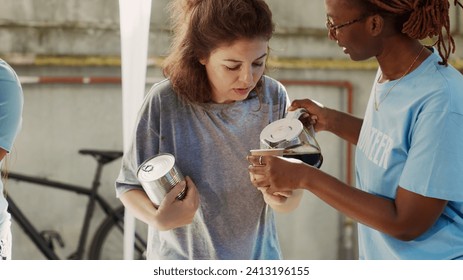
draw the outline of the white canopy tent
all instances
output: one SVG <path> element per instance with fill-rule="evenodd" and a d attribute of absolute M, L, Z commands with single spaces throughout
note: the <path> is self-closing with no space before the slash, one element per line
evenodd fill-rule
<path fill-rule="evenodd" d="M 128 149 L 134 127 L 136 115 L 144 97 L 145 91 L 147 65 L 148 43 L 152 0 L 119 0 L 120 20 L 121 48 L 122 74 L 122 85 L 123 133 L 124 153 Z M 124 259 L 133 259 L 134 247 L 135 218 L 131 214 L 126 212 L 125 214 L 124 233 Z"/>

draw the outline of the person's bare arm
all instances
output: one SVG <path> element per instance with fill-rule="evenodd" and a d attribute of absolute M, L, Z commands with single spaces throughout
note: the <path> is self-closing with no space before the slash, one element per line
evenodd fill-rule
<path fill-rule="evenodd" d="M 290 162 L 282 158 L 270 156 L 263 156 L 264 166 L 249 166 L 250 173 L 260 175 L 258 180 L 253 181 L 254 185 L 258 187 L 270 186 L 267 191 L 271 193 L 296 189 L 306 189 L 342 213 L 361 223 L 404 241 L 415 239 L 432 226 L 441 214 L 446 205 L 447 201 L 423 196 L 409 191 L 399 186 L 395 199 L 389 199 L 365 192 L 344 183 L 336 178 L 306 164 Z M 259 157 L 250 156 L 248 161 L 257 163 Z"/>
<path fill-rule="evenodd" d="M 154 205 L 143 190 L 131 190 L 124 193 L 120 196 L 120 199 L 126 208 L 138 219 L 151 226 L 153 226 L 162 231 L 168 230 L 186 225 L 191 223 L 199 206 L 199 195 L 193 182 L 189 177 L 185 177 L 187 182 L 183 181 L 176 185 L 164 198 L 159 206 Z M 187 184 L 188 188 L 186 196 L 183 200 L 179 200 L 175 197 L 185 188 L 185 183 Z"/>
<path fill-rule="evenodd" d="M 6 156 L 7 152 L 7 151 L 1 148 L 0 149 L 0 161 Z"/>

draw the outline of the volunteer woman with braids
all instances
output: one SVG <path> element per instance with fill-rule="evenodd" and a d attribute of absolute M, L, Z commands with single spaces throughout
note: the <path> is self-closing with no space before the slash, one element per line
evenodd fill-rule
<path fill-rule="evenodd" d="M 6 170 L 5 158 L 10 151 L 11 151 L 14 140 L 20 128 L 23 103 L 23 92 L 17 76 L 13 69 L 4 61 L 0 59 L 0 168 Z M 4 192 L 2 178 L 0 178 L 0 260 L 7 260 L 11 259 L 11 246 L 12 242 L 11 235 L 11 228 L 10 215 L 7 211 L 8 205 L 4 196 Z"/>
<path fill-rule="evenodd" d="M 299 188 L 307 189 L 336 209 L 359 222 L 359 253 L 361 259 L 463 259 L 463 76 L 454 68 L 448 64 L 449 55 L 455 50 L 455 44 L 449 33 L 449 2 L 445 0 L 424 1 L 408 0 L 325 0 L 329 37 L 336 42 L 351 59 L 357 61 L 375 57 L 380 65 L 363 120 L 350 115 L 320 106 L 309 100 L 294 101 L 291 108 L 306 107 L 311 117 L 306 121 L 311 121 L 317 131 L 329 131 L 356 145 L 356 168 L 357 188 L 352 187 L 313 167 L 300 163 L 292 163 L 276 157 L 263 157 L 263 166 L 251 166 L 250 172 L 267 175 L 253 184 L 261 187 L 268 186 L 268 193 Z M 429 36 L 435 40 L 434 48 L 423 46 L 419 41 Z M 250 157 L 249 161 L 257 165 L 259 157 Z M 454 5 L 462 5 L 455 0 Z"/>

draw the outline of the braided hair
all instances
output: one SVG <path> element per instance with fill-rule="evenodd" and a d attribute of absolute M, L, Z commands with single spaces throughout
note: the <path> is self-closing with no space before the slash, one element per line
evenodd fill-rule
<path fill-rule="evenodd" d="M 437 41 L 434 43 L 442 59 L 441 65 L 447 65 L 448 58 L 455 50 L 455 43 L 453 38 L 450 33 L 450 25 L 449 14 L 450 4 L 448 0 L 365 0 L 378 7 L 380 11 L 399 16 L 410 15 L 405 20 L 402 27 L 402 32 L 412 38 L 420 40 L 427 38 L 437 37 Z M 463 7 L 459 0 L 454 0 L 454 5 Z"/>

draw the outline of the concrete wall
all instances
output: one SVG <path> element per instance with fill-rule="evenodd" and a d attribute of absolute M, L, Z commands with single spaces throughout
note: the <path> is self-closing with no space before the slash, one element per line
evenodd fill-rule
<path fill-rule="evenodd" d="M 3 0 L 0 12 L 0 57 L 12 63 L 24 82 L 25 105 L 24 110 L 24 125 L 9 161 L 8 169 L 82 185 L 89 185 L 95 164 L 91 158 L 77 155 L 77 151 L 82 148 L 93 148 L 122 150 L 122 127 L 121 86 L 117 83 L 90 84 L 57 82 L 53 83 L 32 82 L 26 77 L 120 77 L 120 45 L 118 0 Z M 351 63 L 336 44 L 326 39 L 325 16 L 323 1 L 288 0 L 267 0 L 273 10 L 277 28 L 276 36 L 272 39 L 271 76 L 285 81 L 291 98 L 315 98 L 327 106 L 347 111 L 351 100 L 352 112 L 362 117 L 376 66 L 370 62 Z M 339 242 L 345 230 L 339 230 L 348 222 L 334 210 L 309 193 L 305 193 L 303 203 L 294 213 L 278 215 L 278 227 L 285 258 L 290 259 L 335 259 L 355 256 L 355 250 L 341 247 L 350 242 Z M 76 246 L 86 201 L 77 195 L 8 181 L 7 188 L 9 193 L 40 228 L 58 230 L 66 241 L 66 247 L 58 250 L 61 256 L 68 256 Z M 167 0 L 153 0 L 149 52 L 150 63 L 148 74 L 149 79 L 161 76 L 158 61 L 166 51 L 169 41 L 169 35 L 165 7 Z M 319 133 L 318 138 L 323 150 L 325 161 L 322 169 L 343 181 L 347 179 L 347 148 L 344 142 L 327 133 Z M 13 226 L 14 240 L 13 258 L 18 259 L 43 259 L 17 226 Z M 118 171 L 120 161 L 110 164 L 104 172 L 102 192 L 114 206 L 119 204 L 114 195 L 113 183 Z M 351 85 L 353 92 L 352 99 L 348 98 L 348 89 L 341 85 L 308 85 L 308 81 L 333 81 Z M 98 212 L 95 217 L 97 222 L 101 220 L 102 214 Z M 301 85 L 291 83 L 296 80 L 307 82 Z M 462 51 L 461 47 L 454 58 L 461 57 Z M 457 44 L 461 45 L 461 36 L 457 35 Z"/>

